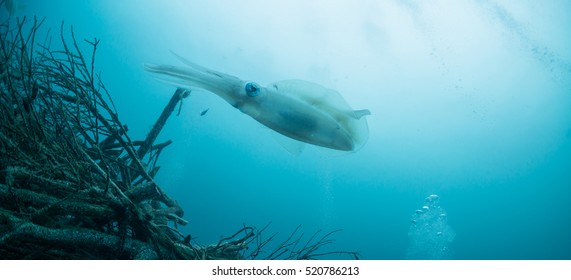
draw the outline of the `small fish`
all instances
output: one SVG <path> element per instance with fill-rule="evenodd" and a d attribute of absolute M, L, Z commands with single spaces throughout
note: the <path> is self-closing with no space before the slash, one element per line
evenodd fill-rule
<path fill-rule="evenodd" d="M 15 0 L 1 0 L 0 3 L 0 5 L 4 6 L 5 10 L 8 12 L 9 16 L 13 16 L 17 15 L 20 11 L 22 11 L 27 7 L 23 4 L 19 2 L 21 1 Z"/>
<path fill-rule="evenodd" d="M 205 108 L 202 112 L 201 110 L 200 116 L 204 116 L 209 110 L 209 108 L 206 109 Z"/>

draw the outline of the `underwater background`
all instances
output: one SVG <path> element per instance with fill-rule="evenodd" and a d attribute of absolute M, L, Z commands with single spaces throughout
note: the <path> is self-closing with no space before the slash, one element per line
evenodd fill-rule
<path fill-rule="evenodd" d="M 170 50 L 198 64 L 263 85 L 292 78 L 311 81 L 339 91 L 354 109 L 370 109 L 368 142 L 360 151 L 343 156 L 330 156 L 308 146 L 300 156 L 292 156 L 275 141 L 271 131 L 209 92 L 194 92 L 184 102 L 179 116 L 170 118 L 158 141 L 172 139 L 174 143 L 163 152 L 156 181 L 183 207 L 190 224 L 180 229 L 200 244 L 214 243 L 248 224 L 260 228 L 271 222 L 267 235 L 279 232 L 278 239 L 285 239 L 298 225 L 307 238 L 320 229 L 325 232 L 340 229 L 328 250 L 358 251 L 362 259 L 571 259 L 571 35 L 571 4 L 566 1 L 494 1 L 490 0 L 376 1 L 162 1 L 108 0 L 70 1 L 13 0 L 1 7 L 0 19 L 46 17 L 42 30 L 49 30 L 57 45 L 62 21 L 66 33 L 71 25 L 78 39 L 100 38 L 95 63 L 132 138 L 144 138 L 176 89 L 143 70 L 143 63 L 182 65 Z M 324 258 L 347 258 L 330 254 Z"/>

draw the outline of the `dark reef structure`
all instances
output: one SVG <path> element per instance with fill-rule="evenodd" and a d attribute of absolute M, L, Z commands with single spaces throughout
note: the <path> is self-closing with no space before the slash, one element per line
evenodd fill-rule
<path fill-rule="evenodd" d="M 303 234 L 298 234 L 298 227 L 285 241 L 280 242 L 271 249 L 265 250 L 276 235 L 262 238 L 265 227 L 260 230 L 246 226 L 216 244 L 200 246 L 179 231 L 179 227 L 187 224 L 183 210 L 153 179 L 159 168 L 157 160 L 162 150 L 172 142 L 154 143 L 166 121 L 182 99 L 188 95 L 187 91 L 178 88 L 145 140 L 139 141 L 129 138 L 127 126 L 120 121 L 110 96 L 94 69 L 95 56 L 99 40 L 77 41 L 71 28 L 66 40 L 63 23 L 58 44 L 62 48 L 53 50 L 49 35 L 41 44 L 36 41 L 43 20 L 27 21 L 23 19 L 12 24 L 5 22 L 0 25 L 0 259 L 283 259 L 310 259 L 329 254 L 345 254 L 357 258 L 357 253 L 341 251 L 320 253 L 319 249 L 333 241 L 330 237 L 335 231 L 319 236 L 319 232 L 302 242 Z M 85 56 L 79 45 L 88 47 L 91 55 Z"/>

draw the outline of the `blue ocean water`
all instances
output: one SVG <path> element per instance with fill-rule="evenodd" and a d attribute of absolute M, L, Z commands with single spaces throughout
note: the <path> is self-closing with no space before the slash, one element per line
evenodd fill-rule
<path fill-rule="evenodd" d="M 321 229 L 325 232 L 340 229 L 326 250 L 358 251 L 363 259 L 449 258 L 458 259 L 571 259 L 571 52 L 571 5 L 565 1 L 495 1 L 491 0 L 377 1 L 164 1 L 106 0 L 74 1 L 11 0 L 11 17 L 46 17 L 43 28 L 57 39 L 62 21 L 66 33 L 71 25 L 77 38 L 100 39 L 95 63 L 118 109 L 120 119 L 129 126 L 131 138 L 139 139 L 145 136 L 176 88 L 161 82 L 143 69 L 143 63 L 182 65 L 170 50 L 195 63 L 265 85 L 276 81 L 295 78 L 311 81 L 339 91 L 354 109 L 368 109 L 369 142 L 359 151 L 345 156 L 328 156 L 309 146 L 298 156 L 292 156 L 275 141 L 271 131 L 209 92 L 194 92 L 185 100 L 180 115 L 170 119 L 158 141 L 174 140 L 161 156 L 157 182 L 183 206 L 189 225 L 181 229 L 203 245 L 232 234 L 244 224 L 261 228 L 269 222 L 268 236 L 279 231 L 278 238 L 286 238 L 299 224 L 306 237 Z M 3 21 L 9 16 L 5 5 L 0 14 Z M 425 199 L 437 194 L 438 204 Z M 347 258 L 330 254 L 324 258 Z"/>

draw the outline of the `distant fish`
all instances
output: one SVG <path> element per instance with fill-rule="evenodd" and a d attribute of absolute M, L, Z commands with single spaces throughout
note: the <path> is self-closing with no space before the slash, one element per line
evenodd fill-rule
<path fill-rule="evenodd" d="M 201 110 L 200 116 L 204 116 L 209 110 L 209 108 L 206 109 L 205 108 L 202 112 Z"/>
<path fill-rule="evenodd" d="M 19 0 L 0 0 L 0 5 L 4 6 L 4 7 L 10 16 L 14 16 L 15 15 L 19 12 L 25 9 L 26 6 L 18 1 Z"/>

